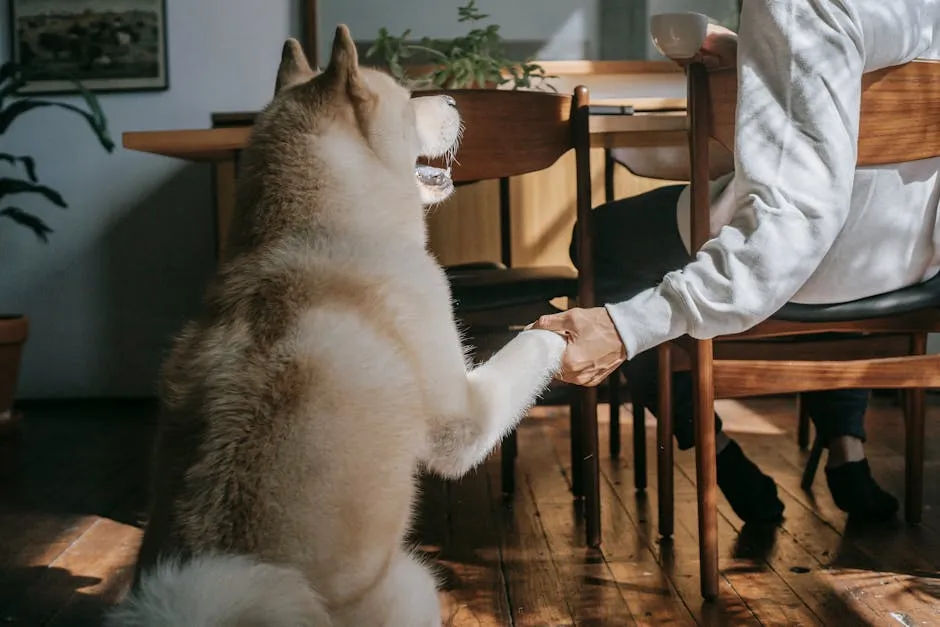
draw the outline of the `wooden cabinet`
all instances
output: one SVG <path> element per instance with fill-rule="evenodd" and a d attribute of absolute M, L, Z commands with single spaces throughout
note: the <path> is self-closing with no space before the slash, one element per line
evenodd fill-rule
<path fill-rule="evenodd" d="M 512 178 L 510 182 L 511 216 L 511 238 L 513 266 L 570 265 L 568 248 L 575 217 L 575 202 L 574 153 L 569 153 L 547 170 Z M 498 181 L 486 181 L 458 189 L 453 197 L 433 210 L 428 218 L 429 246 L 444 265 L 475 261 L 500 261 L 500 231 Z M 617 198 L 632 195 L 675 182 L 636 177 L 619 165 L 616 169 L 615 188 Z M 591 156 L 592 170 L 592 194 L 595 206 L 604 201 L 604 157 L 602 149 L 594 149 Z"/>

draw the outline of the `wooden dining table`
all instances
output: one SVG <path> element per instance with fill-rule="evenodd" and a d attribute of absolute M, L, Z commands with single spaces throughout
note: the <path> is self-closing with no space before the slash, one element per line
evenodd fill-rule
<path fill-rule="evenodd" d="M 123 133 L 122 140 L 125 149 L 192 162 L 209 164 L 213 168 L 214 216 L 216 233 L 215 252 L 218 258 L 223 255 L 228 222 L 234 209 L 238 155 L 246 145 L 251 132 L 251 125 L 242 125 L 200 129 L 130 131 Z M 592 115 L 590 119 L 591 148 L 602 149 L 616 148 L 637 151 L 636 163 L 640 164 L 641 171 L 644 163 L 659 164 L 659 175 L 654 174 L 655 178 L 669 179 L 678 177 L 684 169 L 681 164 L 675 166 L 687 153 L 687 117 L 681 108 L 685 100 L 658 101 L 657 106 L 668 105 L 669 111 L 641 110 L 629 115 Z M 605 99 L 596 104 L 628 104 L 643 109 L 643 103 Z M 636 172 L 641 176 L 649 176 L 649 172 Z M 453 257 L 446 262 L 457 261 Z"/>
<path fill-rule="evenodd" d="M 123 145 L 126 149 L 192 161 L 215 163 L 232 159 L 234 154 L 245 147 L 251 131 L 249 126 L 221 128 L 142 131 L 129 131 L 122 134 Z M 639 147 L 658 147 L 666 145 L 685 145 L 687 126 L 685 111 L 666 111 L 662 112 L 639 112 L 629 115 L 593 115 L 590 120 L 591 143 L 593 148 Z M 602 101 L 613 105 L 617 101 Z"/>

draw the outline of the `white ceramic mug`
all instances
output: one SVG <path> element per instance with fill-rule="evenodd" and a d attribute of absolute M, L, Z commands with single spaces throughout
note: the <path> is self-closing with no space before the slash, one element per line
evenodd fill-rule
<path fill-rule="evenodd" d="M 665 13 L 652 15 L 649 22 L 650 32 L 654 45 L 664 55 L 672 59 L 683 60 L 692 58 L 699 52 L 705 40 L 709 19 L 706 15 L 693 12 L 682 12 L 680 13 Z"/>

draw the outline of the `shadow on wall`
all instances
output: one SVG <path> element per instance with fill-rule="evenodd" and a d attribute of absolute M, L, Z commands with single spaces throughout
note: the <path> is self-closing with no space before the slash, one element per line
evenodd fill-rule
<path fill-rule="evenodd" d="M 207 280 L 214 268 L 214 234 L 210 168 L 202 164 L 188 164 L 168 171 L 168 175 L 148 191 L 128 201 L 128 205 L 110 213 L 112 218 L 89 238 L 92 248 L 69 255 L 83 260 L 80 264 L 68 261 L 24 287 L 15 299 L 32 319 L 31 336 L 25 349 L 20 381 L 19 399 L 59 397 L 149 397 L 155 395 L 157 371 L 172 337 L 187 318 L 197 313 Z M 82 218 L 94 208 L 82 207 Z"/>
<path fill-rule="evenodd" d="M 102 244 L 107 250 L 108 265 L 103 270 L 102 310 L 109 316 L 106 332 L 107 354 L 101 356 L 109 371 L 108 387 L 115 390 L 136 390 L 142 396 L 154 391 L 159 367 L 172 339 L 185 321 L 199 311 L 205 286 L 215 268 L 214 255 L 215 242 L 213 205 L 207 193 L 211 186 L 210 167 L 200 164 L 187 164 L 113 224 L 103 238 Z"/>

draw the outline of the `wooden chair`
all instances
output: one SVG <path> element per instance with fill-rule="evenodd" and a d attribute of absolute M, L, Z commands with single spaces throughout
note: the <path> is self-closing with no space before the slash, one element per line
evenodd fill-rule
<path fill-rule="evenodd" d="M 688 152 L 684 147 L 680 154 L 672 147 L 655 147 L 622 148 L 615 151 L 609 148 L 604 149 L 605 203 L 616 199 L 615 172 L 620 165 L 636 177 L 667 181 L 687 180 L 689 176 Z M 638 397 L 631 392 L 630 396 L 633 421 L 632 440 L 635 490 L 642 493 L 647 489 L 646 408 Z M 621 451 L 621 431 L 619 410 L 621 383 L 619 376 L 612 376 L 609 381 L 610 414 L 609 427 L 609 450 L 611 458 L 618 458 Z M 719 159 L 713 159 L 710 168 L 710 178 L 717 178 L 733 169 L 733 160 L 729 154 Z"/>
<path fill-rule="evenodd" d="M 678 154 L 670 147 L 643 147 L 614 150 L 607 147 L 604 152 L 605 202 L 616 200 L 615 173 L 617 167 L 621 166 L 635 176 L 649 179 L 677 181 L 690 179 L 688 149 L 684 148 L 684 154 Z M 633 419 L 633 430 L 632 434 L 635 490 L 643 493 L 648 485 L 645 418 L 647 409 L 639 399 L 631 393 L 631 403 Z M 797 394 L 798 427 L 797 440 L 799 449 L 810 452 L 802 475 L 801 486 L 804 490 L 810 491 L 825 446 L 817 438 L 810 449 L 811 418 L 802 399 L 802 394 Z M 610 396 L 609 449 L 612 459 L 620 456 L 622 442 L 619 410 L 620 378 L 610 377 Z M 726 152 L 716 160 L 714 149 L 723 150 L 722 146 L 711 139 L 709 179 L 715 179 L 733 170 L 733 155 Z"/>
<path fill-rule="evenodd" d="M 633 418 L 633 432 L 632 436 L 635 491 L 644 492 L 648 486 L 647 475 L 646 434 L 645 426 L 646 408 L 638 397 L 631 392 L 631 411 Z M 610 413 L 609 418 L 609 451 L 611 458 L 618 458 L 621 451 L 620 401 L 621 397 L 621 378 L 618 371 L 609 380 Z M 605 148 L 604 159 L 605 202 L 609 203 L 616 199 L 615 178 L 616 167 L 620 165 L 635 173 L 629 164 L 616 160 L 613 149 Z M 648 178 L 656 178 L 652 172 Z"/>
<path fill-rule="evenodd" d="M 586 87 L 577 87 L 572 96 L 548 92 L 477 89 L 414 92 L 415 97 L 444 92 L 454 98 L 464 122 L 465 130 L 452 171 L 453 181 L 459 185 L 494 179 L 500 180 L 500 216 L 502 243 L 502 263 L 483 262 L 446 267 L 458 316 L 548 302 L 557 297 L 576 298 L 579 305 L 589 307 L 594 301 L 592 228 L 580 229 L 579 273 L 568 267 L 512 268 L 510 240 L 510 177 L 546 169 L 571 150 L 576 154 L 577 220 L 589 225 L 592 218 L 588 115 L 589 95 Z M 584 497 L 587 544 L 596 547 L 600 541 L 600 506 L 597 423 L 597 389 L 574 388 L 571 401 L 572 491 L 576 497 Z M 501 451 L 503 492 L 512 494 L 517 435 L 514 431 L 504 440 Z M 493 330 L 477 326 L 471 332 Z M 505 332 L 507 324 L 495 328 Z"/>
<path fill-rule="evenodd" d="M 927 333 L 940 331 L 940 275 L 921 284 L 886 294 L 848 303 L 824 305 L 787 304 L 770 319 L 745 332 L 708 341 L 684 337 L 660 346 L 659 489 L 659 525 L 662 536 L 673 534 L 673 483 L 670 373 L 675 369 L 671 357 L 688 355 L 693 372 L 701 582 L 702 596 L 710 600 L 718 595 L 717 498 L 714 399 L 847 388 L 905 389 L 906 482 L 905 517 L 911 523 L 919 523 L 922 511 L 924 431 L 924 388 L 940 386 L 940 355 L 925 355 Z M 918 61 L 864 75 L 857 165 L 868 166 L 940 157 L 940 62 Z M 688 67 L 690 139 L 692 166 L 692 241 L 697 250 L 709 239 L 708 154 L 710 137 L 733 152 L 737 80 L 735 70 L 710 73 L 699 63 Z M 774 358 L 769 360 L 766 346 L 754 347 L 757 339 L 778 341 Z"/>

